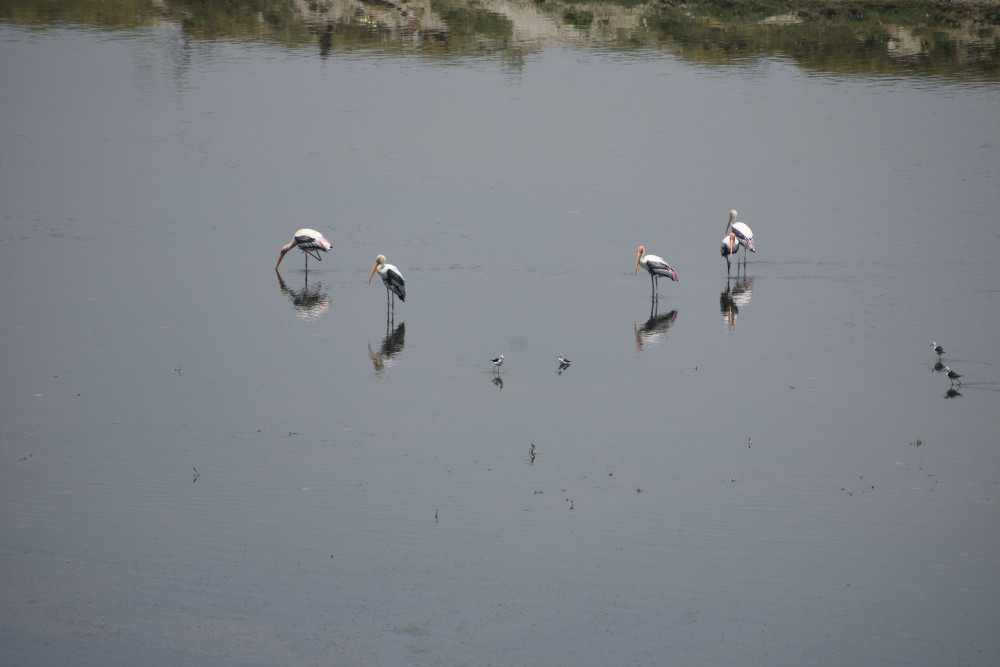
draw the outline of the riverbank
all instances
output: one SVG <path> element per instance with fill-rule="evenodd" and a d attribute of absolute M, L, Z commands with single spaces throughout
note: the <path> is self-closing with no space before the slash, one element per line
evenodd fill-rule
<path fill-rule="evenodd" d="M 888 2 L 884 0 L 678 0 L 662 0 L 658 4 L 701 11 L 755 14 L 764 13 L 800 13 L 808 16 L 816 14 L 857 16 L 874 12 L 880 14 L 912 13 L 921 11 L 952 15 L 966 19 L 970 18 L 994 24 L 1000 23 L 1000 0 L 918 0 L 903 2 Z"/>

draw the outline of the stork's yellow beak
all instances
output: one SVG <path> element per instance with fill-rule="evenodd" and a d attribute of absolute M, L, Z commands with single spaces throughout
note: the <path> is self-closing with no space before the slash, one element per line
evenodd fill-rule
<path fill-rule="evenodd" d="M 279 258 L 275 266 L 275 270 L 277 270 L 285 255 L 287 251 L 288 250 L 282 249 L 279 254 Z"/>

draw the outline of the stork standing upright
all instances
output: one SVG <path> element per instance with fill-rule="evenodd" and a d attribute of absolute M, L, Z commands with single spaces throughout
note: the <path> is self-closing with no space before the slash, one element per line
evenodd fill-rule
<path fill-rule="evenodd" d="M 304 228 L 296 231 L 292 240 L 281 248 L 279 258 L 275 266 L 275 270 L 277 270 L 286 253 L 294 247 L 298 247 L 305 254 L 306 270 L 308 270 L 308 259 L 311 255 L 318 261 L 322 261 L 318 251 L 327 252 L 332 248 L 332 245 L 321 233 L 311 229 Z"/>
<path fill-rule="evenodd" d="M 395 266 L 387 263 L 385 255 L 379 254 L 377 256 L 369 277 L 369 284 L 377 271 L 385 286 L 387 293 L 387 308 L 390 303 L 390 294 L 391 296 L 393 310 L 395 297 L 398 296 L 401 301 L 405 302 L 406 291 L 405 290 L 405 282 L 403 276 Z"/>
<path fill-rule="evenodd" d="M 935 340 L 930 345 L 935 353 L 939 355 L 943 355 L 945 351 L 943 347 L 937 344 Z"/>
<path fill-rule="evenodd" d="M 650 274 L 651 280 L 652 298 L 658 301 L 658 277 L 663 276 L 669 277 L 673 281 L 677 281 L 678 277 L 677 272 L 661 257 L 654 255 L 646 255 L 644 246 L 639 245 L 637 249 L 637 256 L 635 266 L 634 274 L 638 273 L 637 272 L 640 265 Z"/>
<path fill-rule="evenodd" d="M 734 209 L 729 212 L 729 218 L 726 224 L 725 233 L 729 234 L 731 229 L 739 244 L 744 248 L 744 264 L 746 261 L 746 251 L 755 252 L 755 242 L 751 228 L 746 224 L 742 222 L 736 221 L 737 211 Z"/>
<path fill-rule="evenodd" d="M 721 247 L 721 253 L 727 262 L 727 277 L 730 273 L 731 269 L 731 263 L 730 258 L 738 253 L 740 245 L 734 232 L 729 232 L 723 237 Z"/>

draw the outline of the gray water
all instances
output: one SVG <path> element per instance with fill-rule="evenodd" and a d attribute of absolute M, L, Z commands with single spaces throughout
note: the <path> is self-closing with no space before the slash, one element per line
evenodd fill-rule
<path fill-rule="evenodd" d="M 514 66 L 494 56 L 437 59 L 365 49 L 331 55 L 260 42 L 191 40 L 172 22 L 134 31 L 0 25 L 0 228 L 2 381 L 0 385 L 0 656 L 4 665 L 891 665 L 993 665 L 1000 654 L 1000 451 L 997 253 L 1000 248 L 1000 87 L 989 81 L 811 73 L 776 54 L 707 67 L 659 50 L 618 51 L 553 45 Z M 730 207 L 754 229 L 758 250 L 731 279 L 718 249 Z M 320 264 L 290 252 L 276 275 L 278 250 L 300 226 L 320 229 L 335 246 Z M 648 276 L 632 274 L 638 244 L 670 261 L 680 275 L 652 304 Z M 378 252 L 401 269 L 408 296 L 387 322 L 384 288 L 367 274 Z M 964 375 L 956 393 L 935 364 L 932 339 L 946 347 L 944 362 Z M 505 354 L 498 382 L 488 359 Z M 574 364 L 558 374 L 560 352 Z"/>

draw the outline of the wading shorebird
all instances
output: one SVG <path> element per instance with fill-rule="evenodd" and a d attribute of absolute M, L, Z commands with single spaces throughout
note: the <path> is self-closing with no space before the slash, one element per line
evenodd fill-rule
<path fill-rule="evenodd" d="M 392 305 L 393 311 L 395 298 L 397 295 L 404 303 L 406 294 L 404 278 L 395 266 L 387 263 L 385 255 L 379 254 L 377 256 L 369 277 L 369 285 L 376 272 L 380 275 L 387 292 L 387 308 L 390 304 L 390 295 L 392 300 Z"/>
<path fill-rule="evenodd" d="M 676 282 L 678 278 L 677 272 L 662 258 L 658 256 L 646 254 L 644 246 L 639 245 L 636 252 L 637 256 L 633 274 L 637 274 L 638 268 L 641 266 L 650 274 L 652 295 L 652 299 L 658 299 L 658 277 L 665 276 Z"/>
<path fill-rule="evenodd" d="M 275 266 L 275 270 L 277 270 L 287 252 L 296 246 L 305 254 L 305 267 L 308 271 L 308 258 L 311 256 L 318 261 L 323 261 L 318 252 L 328 252 L 333 246 L 321 233 L 311 229 L 304 228 L 296 231 L 291 242 L 283 246 L 280 251 L 279 258 Z"/>

